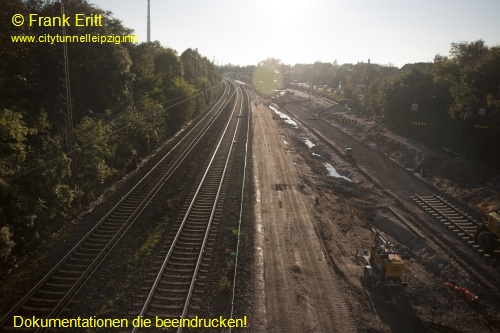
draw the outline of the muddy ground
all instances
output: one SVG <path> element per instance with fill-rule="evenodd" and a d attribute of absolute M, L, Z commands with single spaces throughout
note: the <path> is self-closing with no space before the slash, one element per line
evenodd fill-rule
<path fill-rule="evenodd" d="M 298 93 L 294 102 L 279 109 L 290 121 L 269 108 L 269 102 L 250 91 L 253 132 L 252 153 L 252 174 L 255 193 L 255 227 L 254 256 L 251 243 L 254 233 L 244 229 L 244 254 L 239 275 L 246 282 L 254 280 L 253 288 L 241 283 L 237 287 L 236 314 L 249 316 L 246 332 L 500 332 L 500 294 L 498 270 L 448 232 L 409 200 L 410 195 L 431 193 L 438 189 L 459 200 L 478 217 L 500 206 L 500 176 L 495 172 L 443 149 L 436 151 L 396 135 L 374 123 L 359 117 L 354 111 L 314 98 L 311 104 Z M 408 287 L 396 289 L 374 289 L 367 286 L 362 279 L 364 264 L 360 257 L 362 246 L 369 247 L 373 242 L 372 226 L 378 228 L 391 240 L 401 243 L 411 251 L 411 259 L 405 259 Z M 479 296 L 479 302 L 467 303 L 442 284 L 447 281 L 466 287 Z M 103 274 L 108 281 L 103 287 L 108 291 L 97 290 L 87 294 L 89 299 L 98 294 L 111 294 L 116 302 L 117 313 L 126 313 L 120 302 L 131 303 L 132 297 L 116 297 L 114 290 L 107 288 L 114 280 Z M 408 219 L 426 238 L 419 238 L 394 215 L 393 210 Z M 10 304 L 20 297 L 31 283 L 26 279 L 9 298 Z M 353 160 L 347 159 L 341 153 L 345 144 L 355 147 Z M 225 299 L 218 298 L 213 301 L 216 309 L 207 309 L 208 313 L 219 314 L 217 306 L 224 307 Z M 355 119 L 355 122 L 341 122 L 344 118 Z M 252 221 L 249 212 L 244 220 Z M 214 291 L 219 280 L 214 278 Z M 117 277 L 124 270 L 116 269 Z M 304 126 L 298 119 L 309 124 Z"/>
<path fill-rule="evenodd" d="M 355 118 L 357 114 L 344 108 L 331 112 L 336 107 L 324 101 L 293 103 L 280 109 L 291 121 L 269 109 L 269 102 L 251 93 L 254 128 L 254 182 L 256 189 L 256 294 L 258 301 L 252 327 L 258 332 L 349 332 L 500 332 L 498 271 L 425 214 L 414 207 L 406 197 L 415 192 L 432 192 L 433 185 L 466 202 L 473 208 L 487 212 L 499 201 L 498 176 L 476 174 L 477 165 L 445 151 L 438 153 L 399 137 L 380 127 L 362 119 L 352 123 L 338 123 L 339 118 Z M 412 252 L 411 259 L 405 259 L 408 287 L 396 289 L 374 289 L 367 286 L 362 279 L 364 262 L 359 258 L 362 245 L 369 247 L 373 242 L 372 226 L 378 228 L 390 239 L 403 244 Z M 357 143 L 367 146 L 365 152 L 355 152 L 355 161 L 350 161 L 339 154 L 347 138 L 327 128 L 326 122 L 343 127 L 343 132 L 354 136 Z M 407 170 L 385 175 L 363 167 L 363 160 L 372 161 L 371 152 L 377 152 L 389 162 L 379 162 L 381 169 L 390 169 L 395 160 Z M 447 281 L 465 286 L 479 296 L 479 302 L 468 304 L 442 284 Z M 405 215 L 426 236 L 420 239 L 396 218 L 390 207 Z M 325 122 L 316 121 L 314 130 L 326 134 L 319 138 L 297 119 L 322 117 Z M 400 186 L 389 185 L 400 173 L 405 180 Z M 329 175 L 328 164 L 337 170 L 338 176 Z M 426 177 L 417 175 L 420 168 L 425 170 Z"/>

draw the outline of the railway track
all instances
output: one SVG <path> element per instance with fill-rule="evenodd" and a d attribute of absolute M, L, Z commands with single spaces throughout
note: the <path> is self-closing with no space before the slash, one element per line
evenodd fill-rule
<path fill-rule="evenodd" d="M 237 87 L 237 94 L 234 106 L 231 113 L 230 120 L 227 124 L 204 172 L 199 177 L 195 188 L 184 205 L 171 233 L 167 236 L 163 246 L 152 266 L 150 276 L 155 277 L 148 281 L 145 281 L 146 285 L 143 289 L 147 291 L 147 295 L 142 295 L 144 301 L 138 304 L 141 308 L 137 315 L 150 317 L 173 318 L 186 317 L 192 304 L 203 291 L 203 282 L 199 282 L 209 273 L 209 263 L 214 245 L 215 230 L 221 216 L 227 182 L 226 176 L 230 167 L 231 159 L 234 154 L 235 141 L 245 113 L 241 90 Z M 131 332 L 137 332 L 139 328 L 134 328 Z M 181 332 L 183 328 L 178 328 L 176 332 Z"/>
<path fill-rule="evenodd" d="M 476 242 L 475 235 L 478 225 L 480 224 L 456 207 L 440 196 L 436 195 L 426 196 L 413 195 L 411 198 L 415 204 L 439 221 L 460 239 L 484 258 L 495 266 L 498 266 L 498 260 L 489 254 L 485 253 Z"/>
<path fill-rule="evenodd" d="M 423 246 L 422 257 L 417 252 L 417 257 L 426 263 L 426 268 L 442 281 L 451 281 L 468 287 L 480 296 L 482 306 L 490 307 L 487 312 L 475 307 L 477 318 L 482 318 L 492 333 L 498 331 L 498 312 L 494 310 L 497 300 L 494 295 L 499 295 L 498 283 L 498 273 L 500 266 L 497 261 L 481 252 L 477 251 L 478 247 L 473 240 L 477 222 L 480 218 L 474 215 L 466 216 L 465 221 L 461 221 L 459 215 L 455 216 L 450 212 L 455 211 L 460 211 L 459 207 L 451 208 L 445 204 L 441 209 L 439 201 L 424 200 L 417 204 L 414 194 L 418 193 L 421 198 L 430 199 L 434 198 L 433 194 L 442 190 L 426 185 L 422 186 L 410 175 L 407 181 L 400 181 L 398 186 L 388 186 L 385 181 L 386 177 L 382 178 L 380 189 L 388 189 L 387 195 L 395 199 L 401 209 L 417 223 L 413 225 L 420 235 L 425 237 L 427 244 Z M 424 319 L 422 329 L 431 332 L 453 331 L 453 323 L 446 323 L 451 326 L 440 325 L 439 320 L 430 322 Z M 318 126 L 313 128 L 322 134 L 317 137 L 324 141 L 336 135 L 328 136 L 329 132 L 328 122 L 322 128 Z M 311 112 L 302 112 L 291 109 L 290 113 L 298 118 L 309 119 Z M 415 210 L 415 204 L 430 215 L 424 217 Z M 396 176 L 400 174 L 409 173 L 401 168 L 401 172 L 391 172 Z M 398 309 L 394 313 L 404 316 L 404 310 Z M 436 206 L 441 212 L 433 210 L 432 206 Z M 368 178 L 372 180 L 371 173 L 367 173 Z M 369 171 L 379 169 L 369 167 Z M 331 145 L 334 151 L 340 151 Z M 450 230 L 456 236 L 450 236 Z M 343 142 L 340 140 L 331 140 L 335 142 Z M 363 160 L 358 164 L 364 166 Z M 427 249 L 433 250 L 426 254 Z M 442 197 L 449 198 L 444 193 Z M 427 292 L 422 287 L 422 293 Z M 477 219 L 468 219 L 472 216 Z M 416 292 L 420 293 L 420 287 Z M 394 234 L 396 240 L 398 235 Z"/>
<path fill-rule="evenodd" d="M 55 318 L 65 313 L 71 301 L 86 282 L 128 230 L 165 183 L 190 155 L 195 146 L 203 140 L 209 129 L 220 116 L 229 102 L 228 95 L 231 90 L 235 90 L 225 83 L 223 93 L 212 109 L 207 112 L 147 174 L 84 236 L 24 297 L 0 319 L 0 328 L 7 332 L 14 330 L 12 320 L 13 316 L 35 316 L 39 318 Z M 33 329 L 32 331 L 40 332 L 44 329 Z"/>
<path fill-rule="evenodd" d="M 481 250 L 475 239 L 475 234 L 478 226 L 478 222 L 446 200 L 441 196 L 433 194 L 434 190 L 430 189 L 427 184 L 417 184 L 420 192 L 426 195 L 410 195 L 411 201 L 439 221 L 469 247 L 500 271 L 500 257 L 496 250 L 493 254 L 488 254 Z M 328 142 L 323 135 L 303 121 L 294 116 L 293 118 L 304 125 L 309 130 L 340 155 L 342 154 L 339 149 Z M 424 238 L 422 230 L 406 222 L 399 215 L 398 217 L 418 238 Z M 373 177 L 367 173 L 361 168 L 357 167 L 357 171 L 374 181 Z M 408 174 L 408 180 L 413 179 L 413 175 Z M 411 190 L 416 191 L 416 182 Z M 402 170 L 401 174 L 405 174 L 407 170 Z M 404 179 L 399 182 L 405 183 Z M 399 201 L 398 197 L 394 198 Z"/>

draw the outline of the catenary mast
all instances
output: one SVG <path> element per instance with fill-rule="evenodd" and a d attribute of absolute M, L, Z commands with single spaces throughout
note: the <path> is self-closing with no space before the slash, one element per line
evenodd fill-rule
<path fill-rule="evenodd" d="M 147 42 L 149 43 L 151 40 L 150 20 L 150 0 L 148 0 L 147 3 L 148 3 L 147 8 Z"/>

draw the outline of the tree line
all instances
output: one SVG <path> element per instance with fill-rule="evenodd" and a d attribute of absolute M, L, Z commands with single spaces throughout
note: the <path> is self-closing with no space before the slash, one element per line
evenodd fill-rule
<path fill-rule="evenodd" d="M 269 58 L 255 66 L 241 67 L 228 65 L 223 69 L 242 79 L 249 79 L 246 71 L 251 70 L 256 74 L 252 83 L 258 90 L 259 85 L 266 86 L 266 80 L 262 79 L 267 76 L 267 92 L 272 94 L 272 89 L 279 89 L 280 79 L 284 86 L 297 86 L 299 82 L 308 84 L 302 89 L 309 89 L 314 86 L 314 92 L 349 107 L 361 114 L 394 131 L 439 149 L 445 148 L 486 164 L 495 169 L 500 169 L 500 156 L 497 151 L 500 146 L 500 46 L 488 47 L 483 40 L 470 42 L 451 43 L 449 56 L 436 55 L 433 62 L 408 64 L 400 68 L 390 65 L 382 65 L 365 62 L 339 65 L 336 60 L 331 63 L 316 62 L 311 64 L 284 65 L 279 59 Z M 282 75 L 277 78 L 276 70 Z"/>
<path fill-rule="evenodd" d="M 108 186 L 136 168 L 140 160 L 151 153 L 189 121 L 202 112 L 214 101 L 222 78 L 215 65 L 195 49 L 187 49 L 182 54 L 157 42 L 136 44 L 130 43 L 68 43 L 65 50 L 63 44 L 31 43 L 11 43 L 10 35 L 27 35 L 62 34 L 58 27 L 14 27 L 10 18 L 15 14 L 49 16 L 61 16 L 61 2 L 34 0 L 12 0 L 0 2 L 0 25 L 4 46 L 0 50 L 0 261 L 8 266 L 32 249 L 35 244 L 62 228 L 66 222 L 74 218 L 91 202 L 99 197 Z M 103 27 L 66 27 L 66 35 L 126 35 L 133 33 L 109 12 L 97 8 L 83 0 L 64 1 L 65 14 L 103 15 Z"/>
<path fill-rule="evenodd" d="M 497 152 L 500 145 L 500 46 L 487 47 L 482 39 L 471 42 L 451 43 L 449 56 L 436 55 L 433 62 L 409 64 L 398 70 L 387 66 L 373 65 L 366 63 L 351 66 L 342 66 L 337 68 L 331 78 L 334 84 L 339 83 L 342 87 L 332 92 L 323 92 L 339 102 L 349 102 L 356 110 L 399 133 L 413 138 L 440 149 L 446 148 L 497 169 L 500 169 L 500 157 Z M 361 93 L 358 85 L 364 85 Z"/>

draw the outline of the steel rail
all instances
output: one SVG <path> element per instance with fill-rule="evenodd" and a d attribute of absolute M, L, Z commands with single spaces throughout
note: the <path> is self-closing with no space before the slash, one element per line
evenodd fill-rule
<path fill-rule="evenodd" d="M 243 172 L 243 176 L 241 188 L 241 199 L 239 215 L 238 228 L 238 236 L 236 250 L 234 270 L 233 287 L 231 301 L 231 307 L 230 318 L 233 318 L 234 312 L 234 305 L 236 290 L 236 283 L 237 279 L 239 251 L 241 237 L 241 225 L 243 213 L 245 184 L 247 168 L 249 136 L 250 130 L 250 121 L 251 117 L 250 108 L 250 100 L 248 94 L 245 89 L 241 90 L 245 92 L 246 98 L 246 103 L 248 110 L 247 128 L 245 148 L 245 158 Z M 232 333 L 232 328 L 229 328 L 229 333 Z"/>
<path fill-rule="evenodd" d="M 207 166 L 205 171 L 202 176 L 185 213 L 169 248 L 168 252 L 164 258 L 152 285 L 140 311 L 139 316 L 144 316 L 149 308 L 168 265 L 171 261 L 172 256 L 176 248 L 176 246 L 183 232 L 189 217 L 197 201 L 199 195 L 206 181 L 213 166 L 214 161 L 218 154 L 224 140 L 228 141 L 226 134 L 230 125 L 232 116 L 235 112 L 239 93 L 238 88 L 232 95 L 236 94 L 236 101 L 228 121 Z M 183 317 L 186 313 L 189 306 L 189 300 L 192 296 L 197 275 L 213 220 L 219 199 L 220 193 L 224 179 L 225 173 L 232 151 L 232 145 L 230 144 L 230 148 L 227 154 L 224 169 L 217 188 L 217 193 L 213 202 L 201 247 L 198 256 L 197 262 L 191 280 L 190 285 L 182 311 Z M 234 140 L 240 120 L 238 119 L 235 127 L 235 131 L 230 143 Z M 138 328 L 133 328 L 132 332 L 137 332 Z"/>
<path fill-rule="evenodd" d="M 479 224 L 464 213 L 441 197 L 436 195 L 428 196 L 420 196 L 416 195 L 411 198 L 421 209 L 426 210 L 436 218 L 450 225 L 454 229 L 459 231 L 459 235 L 466 241 L 474 241 L 474 236 Z"/>
<path fill-rule="evenodd" d="M 196 280 L 200 267 L 202 259 L 208 238 L 217 205 L 222 187 L 224 181 L 230 158 L 234 146 L 232 143 L 228 152 L 220 182 L 218 188 L 217 192 L 208 224 L 198 259 L 188 293 L 184 307 L 181 316 L 183 318 L 186 316 L 189 306 L 194 289 L 195 284 Z M 235 142 L 236 134 L 237 136 L 240 120 L 242 118 L 238 118 L 235 126 L 235 130 L 231 142 Z M 243 95 L 242 100 L 240 106 L 240 111 L 238 116 L 242 116 L 243 106 Z M 178 333 L 182 333 L 182 326 L 180 326 L 177 331 Z M 237 90 L 241 89 L 238 85 Z"/>
<path fill-rule="evenodd" d="M 183 150 L 180 156 L 176 159 L 171 168 L 164 174 L 145 198 L 138 206 L 115 235 L 108 243 L 108 244 L 99 254 L 95 260 L 75 283 L 65 296 L 49 314 L 48 318 L 54 317 L 60 314 L 64 308 L 74 296 L 83 286 L 90 276 L 99 266 L 118 242 L 132 225 L 133 223 L 140 215 L 158 192 L 166 181 L 168 180 L 186 158 L 203 136 L 205 132 L 205 127 L 200 134 L 198 131 L 196 140 L 187 147 L 188 150 Z M 213 117 L 206 125 L 208 127 L 213 123 L 214 119 Z M 220 109 L 221 109 L 229 102 L 226 102 Z M 36 330 L 35 332 L 40 332 L 44 330 Z M 193 129 L 187 134 L 189 135 L 193 130 Z M 174 148 L 180 144 L 178 143 Z M 158 163 L 155 168 L 159 165 Z M 163 161 L 165 157 L 161 160 Z"/>
<path fill-rule="evenodd" d="M 0 321 L 0 327 L 4 327 L 10 318 L 31 300 L 36 293 L 67 263 L 82 247 L 104 224 L 111 217 L 113 213 L 118 211 L 126 201 L 136 195 L 134 192 L 144 185 L 153 174 L 165 161 L 171 155 L 177 152 L 178 148 L 186 141 L 190 140 L 194 134 L 194 139 L 183 152 L 166 174 L 160 177 L 159 181 L 155 179 L 155 185 L 149 190 L 149 194 L 144 195 L 140 195 L 140 201 L 129 215 L 129 216 L 111 237 L 94 259 L 74 282 L 74 283 L 64 295 L 50 313 L 49 316 L 56 316 L 61 313 L 74 296 L 121 238 L 130 227 L 133 222 L 142 212 L 170 175 L 181 163 L 206 131 L 207 127 L 213 123 L 217 115 L 220 114 L 229 101 L 224 99 L 230 87 L 225 83 L 225 91 L 217 103 L 175 144 L 173 148 L 169 150 L 154 167 L 145 174 L 107 213 L 94 227 L 83 236 L 80 240 L 33 288 L 4 315 Z M 131 208 L 124 208 L 125 212 Z M 213 113 L 217 114 L 212 117 Z"/>
<path fill-rule="evenodd" d="M 469 217 L 469 216 L 440 196 L 436 195 L 428 196 L 422 196 L 414 195 L 411 198 L 416 205 L 437 220 L 441 222 L 443 227 L 447 227 L 455 235 L 471 249 L 476 252 L 479 256 L 499 271 L 500 271 L 498 252 L 486 253 L 477 242 L 476 235 L 478 228 L 481 224 Z"/>

